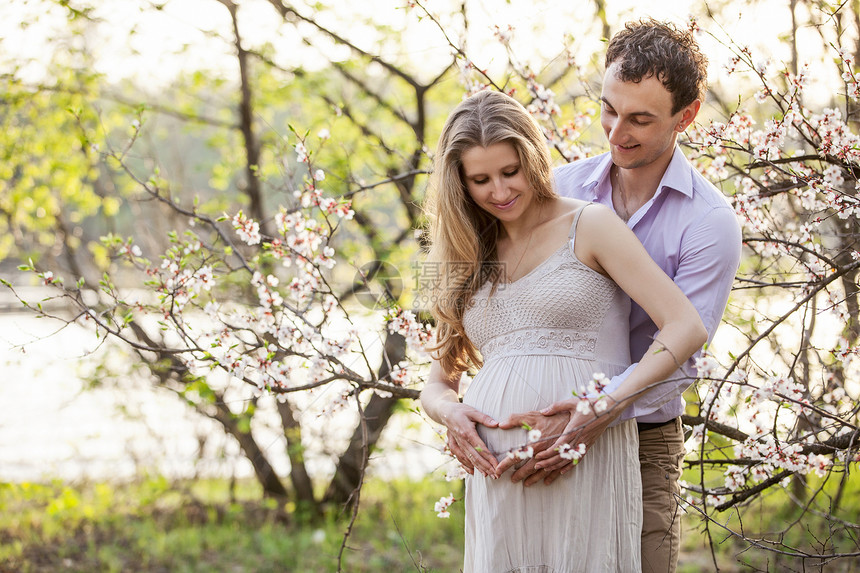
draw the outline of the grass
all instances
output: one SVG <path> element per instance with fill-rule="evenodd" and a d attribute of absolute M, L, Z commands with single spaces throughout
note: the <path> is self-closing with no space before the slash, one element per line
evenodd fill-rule
<path fill-rule="evenodd" d="M 231 497 L 228 481 L 203 481 L 190 484 L 172 484 L 159 477 L 128 484 L 81 484 L 73 486 L 59 482 L 43 483 L 0 484 L 0 572 L 111 572 L 130 571 L 153 572 L 335 572 L 349 516 L 333 515 L 312 521 L 262 498 L 256 483 L 240 483 Z M 369 482 L 363 493 L 361 510 L 343 557 L 344 572 L 457 571 L 462 563 L 462 507 L 452 507 L 452 519 L 438 519 L 433 511 L 433 502 L 450 491 L 452 484 L 429 480 L 425 482 Z"/>
<path fill-rule="evenodd" d="M 291 503 L 283 507 L 263 498 L 255 482 L 232 484 L 225 480 L 204 480 L 191 483 L 172 483 L 157 477 L 124 484 L 97 483 L 69 484 L 63 482 L 0 484 L 0 573 L 11 572 L 266 572 L 335 572 L 349 516 L 332 511 L 328 516 L 313 520 L 299 514 Z M 343 572 L 459 572 L 463 557 L 462 503 L 453 504 L 450 519 L 438 519 L 433 510 L 434 501 L 450 492 L 461 498 L 461 484 L 431 479 L 420 481 L 368 482 L 362 494 L 361 510 L 343 555 Z M 860 572 L 860 565 L 849 559 L 838 560 L 823 568 L 758 550 L 721 532 L 712 525 L 720 571 L 727 573 L 757 571 L 797 571 Z M 747 534 L 772 536 L 801 515 L 797 505 L 787 502 L 786 492 L 775 492 L 746 508 L 743 525 Z M 686 518 L 679 572 L 696 573 L 716 570 L 697 519 Z M 856 550 L 856 540 L 833 535 L 823 521 L 805 520 L 780 537 L 787 546 L 814 547 L 828 543 Z M 855 484 L 845 495 L 845 515 L 860 516 L 860 492 Z M 740 525 L 736 513 L 716 514 L 716 518 L 736 528 Z M 831 484 L 823 484 L 822 499 Z"/>

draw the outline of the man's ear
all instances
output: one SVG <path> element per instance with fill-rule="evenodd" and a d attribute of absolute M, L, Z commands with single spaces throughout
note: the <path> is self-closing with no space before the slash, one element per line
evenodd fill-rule
<path fill-rule="evenodd" d="M 683 132 L 693 122 L 699 111 L 701 106 L 701 100 L 697 99 L 691 103 L 680 111 L 680 118 L 678 123 L 675 128 L 675 131 L 679 133 Z"/>

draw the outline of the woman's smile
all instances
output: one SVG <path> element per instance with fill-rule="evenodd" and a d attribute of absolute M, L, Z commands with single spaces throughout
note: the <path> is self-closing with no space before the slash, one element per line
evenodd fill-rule
<path fill-rule="evenodd" d="M 497 209 L 506 210 L 514 206 L 519 196 L 516 196 L 511 199 L 505 203 L 490 203 Z"/>

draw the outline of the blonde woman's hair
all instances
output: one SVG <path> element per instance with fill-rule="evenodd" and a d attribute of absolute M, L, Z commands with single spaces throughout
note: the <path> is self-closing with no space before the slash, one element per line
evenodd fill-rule
<path fill-rule="evenodd" d="M 551 157 L 541 128 L 521 104 L 511 97 L 497 91 L 482 91 L 466 99 L 457 106 L 447 119 L 438 142 L 432 175 L 425 208 L 429 216 L 431 244 L 428 260 L 440 269 L 431 294 L 431 311 L 437 323 L 437 335 L 434 355 L 448 372 L 467 370 L 470 361 L 476 365 L 482 364 L 479 353 L 466 336 L 463 325 L 463 313 L 476 291 L 489 279 L 496 285 L 500 277 L 496 245 L 501 228 L 498 220 L 476 205 L 469 195 L 464 181 L 461 158 L 464 152 L 478 146 L 485 148 L 500 143 L 509 143 L 516 150 L 522 172 L 534 193 L 537 204 L 557 195 L 552 184 Z"/>

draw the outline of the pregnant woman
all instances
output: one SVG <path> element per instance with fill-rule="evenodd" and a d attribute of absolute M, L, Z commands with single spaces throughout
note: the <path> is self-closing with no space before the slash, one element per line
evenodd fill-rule
<path fill-rule="evenodd" d="M 617 390 L 607 395 L 584 398 L 586 406 L 602 413 L 624 408 L 640 393 L 671 374 L 706 341 L 706 332 L 694 307 L 649 257 L 628 227 L 606 207 L 560 197 L 553 189 L 550 155 L 540 128 L 518 101 L 501 93 L 485 90 L 463 101 L 449 117 L 440 136 L 427 206 L 431 219 L 431 260 L 446 272 L 434 291 L 432 310 L 438 324 L 434 361 L 420 401 L 429 416 L 443 425 L 478 471 L 467 478 L 465 573 L 628 572 L 640 570 L 641 495 L 635 421 L 629 420 L 608 428 L 580 464 L 549 485 L 526 487 L 497 475 L 499 458 L 527 444 L 526 429 L 501 430 L 497 423 L 514 413 L 540 409 L 576 394 L 584 397 L 596 373 L 612 377 L 630 365 L 627 318 L 630 298 L 638 302 L 660 329 L 650 350 Z M 459 395 L 462 373 L 471 367 L 480 368 L 461 401 Z"/>

